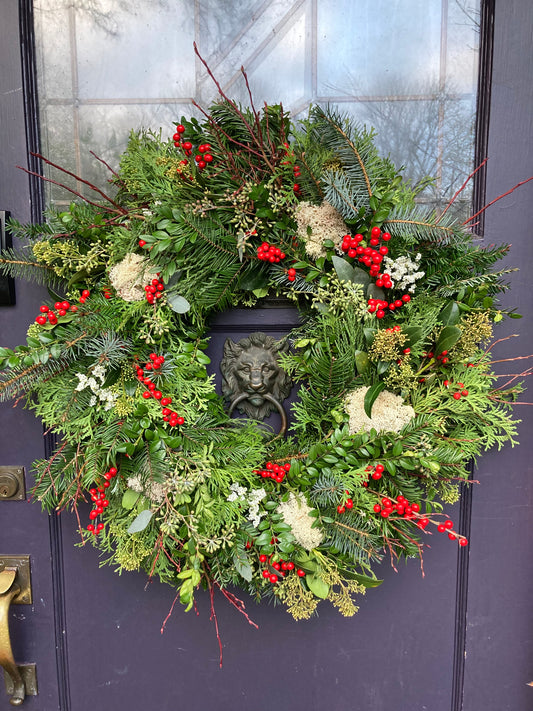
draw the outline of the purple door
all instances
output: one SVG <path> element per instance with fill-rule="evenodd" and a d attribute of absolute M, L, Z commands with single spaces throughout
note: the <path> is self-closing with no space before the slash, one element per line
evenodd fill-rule
<path fill-rule="evenodd" d="M 425 557 L 423 578 L 415 560 L 395 573 L 386 562 L 382 566 L 383 586 L 367 593 L 355 618 L 344 619 L 328 608 L 310 622 L 296 623 L 281 608 L 259 607 L 247 599 L 247 611 L 259 628 L 252 627 L 221 598 L 214 601 L 224 649 L 224 666 L 219 670 L 218 647 L 207 594 L 199 597 L 198 610 L 184 613 L 178 603 L 160 634 L 175 597 L 173 590 L 133 573 L 116 576 L 109 567 L 99 567 L 98 553 L 91 547 L 75 548 L 79 538 L 75 516 L 47 517 L 37 506 L 21 501 L 0 501 L 0 554 L 30 554 L 34 603 L 10 608 L 11 637 L 17 662 L 35 662 L 40 693 L 25 700 L 25 706 L 42 711 L 89 711 L 93 709 L 166 710 L 313 711 L 486 711 L 525 711 L 532 706 L 533 657 L 531 646 L 531 553 L 529 525 L 532 511 L 530 409 L 522 405 L 521 447 L 483 457 L 473 477 L 481 482 L 461 507 L 462 530 L 471 529 L 469 551 L 456 548 L 437 536 Z M 484 66 L 487 71 L 494 50 L 490 118 L 487 104 L 478 137 L 482 152 L 488 138 L 487 202 L 533 172 L 531 152 L 533 97 L 530 85 L 533 19 L 529 0 L 501 3 L 485 2 Z M 28 165 L 27 146 L 32 146 L 38 125 L 31 62 L 31 2 L 3 1 L 0 28 L 0 207 L 24 222 L 39 217 L 40 190 L 16 165 Z M 509 323 L 521 331 L 520 348 L 508 341 L 499 345 L 499 359 L 532 352 L 531 294 L 528 264 L 533 263 L 529 216 L 532 194 L 531 183 L 486 213 L 485 232 L 487 242 L 512 241 L 509 265 L 519 264 L 523 271 L 512 275 L 513 290 L 508 302 L 526 317 Z M 28 488 L 31 462 L 46 452 L 41 428 L 28 411 L 5 404 L 0 407 L 0 466 L 25 467 Z M 39 288 L 16 282 L 17 305 L 0 307 L 1 345 L 19 344 L 41 301 Z M 241 337 L 259 329 L 277 334 L 292 320 L 291 312 L 270 309 L 247 321 L 228 312 L 213 331 L 212 355 L 215 360 L 224 336 Z M 0 709 L 9 708 L 9 697 L 0 688 Z M 527 368 L 518 361 L 516 373 Z"/>

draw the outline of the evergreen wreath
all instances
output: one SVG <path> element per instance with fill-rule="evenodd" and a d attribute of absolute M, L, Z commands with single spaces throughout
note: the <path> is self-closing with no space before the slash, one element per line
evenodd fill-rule
<path fill-rule="evenodd" d="M 10 225 L 25 245 L 1 256 L 2 272 L 47 284 L 52 301 L 42 305 L 23 346 L 0 349 L 0 391 L 2 400 L 22 398 L 56 437 L 57 446 L 50 458 L 37 461 L 34 495 L 48 510 L 78 509 L 81 502 L 94 502 L 87 522 L 79 521 L 82 545 L 90 541 L 118 572 L 141 569 L 179 588 L 179 599 L 190 610 L 198 586 L 219 591 L 246 616 L 243 604 L 230 590 L 237 585 L 255 598 L 281 602 L 295 619 L 309 618 L 325 598 L 347 616 L 356 613 L 354 595 L 380 583 L 371 566 L 383 558 L 421 557 L 427 536 L 439 532 L 464 547 L 468 542 L 445 512 L 443 504 L 455 502 L 477 456 L 489 448 L 515 442 L 516 423 L 510 410 L 522 387 L 513 379 L 500 387 L 491 367 L 492 326 L 505 315 L 496 302 L 508 270 L 492 270 L 509 246 L 482 247 L 467 222 L 452 217 L 454 199 L 441 214 L 416 204 L 417 191 L 375 147 L 373 133 L 333 110 L 313 106 L 307 119 L 294 127 L 280 105 L 242 108 L 222 94 L 202 121 L 182 119 L 171 141 L 149 131 L 133 132 L 113 182 L 113 197 L 82 180 L 99 198 L 73 202 L 66 211 L 50 210 L 43 225 Z M 236 306 L 253 306 L 272 293 L 292 300 L 302 322 L 285 337 L 290 348 L 279 357 L 282 367 L 300 387 L 287 438 L 277 437 L 249 419 L 231 419 L 206 369 L 209 320 L 213 313 Z"/>

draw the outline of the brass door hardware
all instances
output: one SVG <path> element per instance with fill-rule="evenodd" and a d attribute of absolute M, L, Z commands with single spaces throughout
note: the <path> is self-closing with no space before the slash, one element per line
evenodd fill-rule
<path fill-rule="evenodd" d="M 3 666 L 7 693 L 11 696 L 10 701 L 11 705 L 18 706 L 22 704 L 26 695 L 37 695 L 37 688 L 35 664 L 17 665 L 14 660 L 9 631 L 9 610 L 11 604 L 31 604 L 32 599 L 29 555 L 0 555 L 0 666 Z"/>
<path fill-rule="evenodd" d="M 24 467 L 20 466 L 0 466 L 0 501 L 5 500 L 25 500 L 26 493 L 25 490 L 25 484 Z"/>

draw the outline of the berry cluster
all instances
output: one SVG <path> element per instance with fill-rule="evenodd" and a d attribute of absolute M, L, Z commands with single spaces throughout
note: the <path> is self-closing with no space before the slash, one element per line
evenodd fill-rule
<path fill-rule="evenodd" d="M 79 308 L 75 305 L 71 305 L 67 300 L 62 302 L 55 302 L 53 309 L 44 304 L 40 306 L 40 315 L 36 317 L 35 322 L 40 325 L 45 325 L 48 321 L 52 326 L 58 323 L 58 317 L 65 316 L 67 311 L 76 312 Z"/>
<path fill-rule="evenodd" d="M 386 497 L 382 498 L 380 503 L 376 503 L 373 508 L 375 513 L 380 513 L 383 518 L 387 518 L 394 513 L 406 519 L 410 519 L 420 512 L 420 506 L 417 502 L 410 503 L 404 496 L 400 495 L 395 502 Z"/>
<path fill-rule="evenodd" d="M 156 299 L 160 299 L 164 290 L 164 283 L 158 278 L 153 278 L 150 284 L 149 284 L 144 287 L 146 300 L 149 304 L 153 304 Z"/>
<path fill-rule="evenodd" d="M 278 577 L 285 577 L 286 574 L 296 568 L 295 563 L 291 561 L 287 561 L 280 559 L 274 562 L 269 561 L 272 557 L 271 555 L 269 559 L 268 555 L 263 554 L 258 557 L 261 564 L 269 563 L 270 569 L 265 567 L 262 571 L 263 578 L 268 579 L 273 584 L 278 583 Z M 306 572 L 299 568 L 295 570 L 299 577 L 304 577 Z"/>
<path fill-rule="evenodd" d="M 298 165 L 293 166 L 293 172 L 295 181 L 299 178 L 301 174 L 300 169 Z M 293 190 L 296 195 L 300 195 L 301 191 L 300 183 L 296 182 L 295 182 L 293 186 Z"/>
<path fill-rule="evenodd" d="M 469 391 L 465 389 L 464 383 L 458 382 L 454 385 L 459 389 L 452 394 L 454 399 L 459 400 L 463 397 L 467 397 L 469 395 Z M 452 383 L 448 380 L 444 380 L 443 385 L 448 389 Z"/>
<path fill-rule="evenodd" d="M 390 302 L 383 300 L 370 298 L 368 301 L 368 313 L 375 313 L 376 318 L 380 319 L 384 317 L 387 309 L 390 311 L 394 311 L 400 308 L 411 300 L 410 294 L 404 294 L 401 299 L 397 299 Z"/>
<path fill-rule="evenodd" d="M 290 462 L 283 465 L 279 465 L 270 461 L 265 464 L 265 469 L 259 470 L 254 470 L 254 473 L 258 474 L 263 478 L 270 478 L 274 479 L 277 483 L 281 483 L 289 471 L 291 467 Z"/>
<path fill-rule="evenodd" d="M 104 479 L 104 483 L 96 488 L 91 488 L 89 491 L 91 499 L 94 503 L 94 507 L 89 514 L 89 518 L 93 521 L 98 517 L 109 504 L 109 502 L 105 494 L 105 489 L 109 487 L 112 479 L 117 476 L 117 470 L 115 467 L 112 467 L 103 475 Z M 100 521 L 96 526 L 93 522 L 87 526 L 87 530 L 94 535 L 98 535 L 103 529 L 105 525 Z"/>
<path fill-rule="evenodd" d="M 462 536 L 453 530 L 453 522 L 451 519 L 447 519 L 443 522 L 437 524 L 437 530 L 442 533 L 447 532 L 449 540 L 458 540 L 459 546 L 464 546 L 468 545 L 468 540 L 466 537 Z M 425 529 L 430 522 L 430 518 L 422 518 L 417 521 L 417 526 L 422 529 Z"/>
<path fill-rule="evenodd" d="M 263 261 L 267 261 L 271 263 L 278 263 L 287 256 L 285 254 L 280 248 L 265 242 L 263 242 L 257 249 L 257 255 L 258 259 Z"/>
<path fill-rule="evenodd" d="M 213 157 L 210 152 L 211 148 L 210 144 L 206 143 L 198 146 L 199 153 L 195 155 L 195 160 L 200 170 L 206 168 L 207 164 L 213 162 Z"/>
<path fill-rule="evenodd" d="M 150 377 L 158 371 L 165 361 L 164 357 L 154 353 L 149 354 L 149 360 L 143 367 L 137 366 L 136 369 L 137 379 L 148 388 L 142 393 L 143 399 L 148 399 L 153 398 L 158 401 L 162 407 L 162 417 L 163 421 L 168 423 L 170 427 L 181 426 L 185 422 L 184 418 L 173 411 L 168 407 L 172 402 L 172 397 L 164 396 Z"/>
<path fill-rule="evenodd" d="M 287 272 L 287 277 L 288 281 L 293 282 L 295 281 L 296 277 L 296 269 L 293 268 L 289 268 Z"/>
<path fill-rule="evenodd" d="M 210 144 L 206 143 L 198 146 L 198 153 L 193 157 L 199 169 L 202 170 L 207 167 L 207 165 L 213 161 L 213 157 L 210 152 L 211 148 Z M 189 157 L 192 155 L 193 145 L 189 140 L 183 141 L 183 135 L 185 132 L 185 127 L 180 124 L 176 126 L 176 132 L 173 136 L 174 146 L 182 148 L 186 156 Z M 182 165 L 187 165 L 187 161 L 181 161 Z M 178 173 L 181 174 L 181 172 L 178 168 Z"/>
<path fill-rule="evenodd" d="M 370 276 L 376 277 L 379 282 L 378 286 L 385 288 L 391 288 L 392 286 L 390 275 L 386 273 L 380 275 L 380 266 L 384 256 L 388 254 L 388 246 L 379 244 L 382 239 L 385 243 L 391 239 L 391 235 L 386 232 L 382 233 L 379 227 L 373 227 L 371 231 L 371 236 L 369 242 L 370 246 L 364 247 L 361 243 L 364 239 L 363 234 L 349 235 L 345 235 L 341 247 L 343 251 L 347 253 L 348 257 L 355 258 L 370 269 Z"/>
<path fill-rule="evenodd" d="M 350 496 L 349 490 L 345 490 L 345 494 L 348 498 L 345 499 L 343 503 L 338 505 L 337 508 L 337 513 L 341 514 L 345 513 L 347 509 L 350 510 L 353 508 L 353 500 Z"/>

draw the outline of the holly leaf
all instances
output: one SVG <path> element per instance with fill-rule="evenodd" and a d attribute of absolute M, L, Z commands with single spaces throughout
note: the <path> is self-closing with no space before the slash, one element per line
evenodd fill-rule
<path fill-rule="evenodd" d="M 127 532 L 131 534 L 143 531 L 148 525 L 153 515 L 153 511 L 146 509 L 141 511 L 133 521 L 128 528 Z"/>
<path fill-rule="evenodd" d="M 383 381 L 379 381 L 371 386 L 368 390 L 365 395 L 364 402 L 364 410 L 368 417 L 371 418 L 371 413 L 373 405 L 378 396 L 382 391 L 385 387 L 385 383 Z"/>

